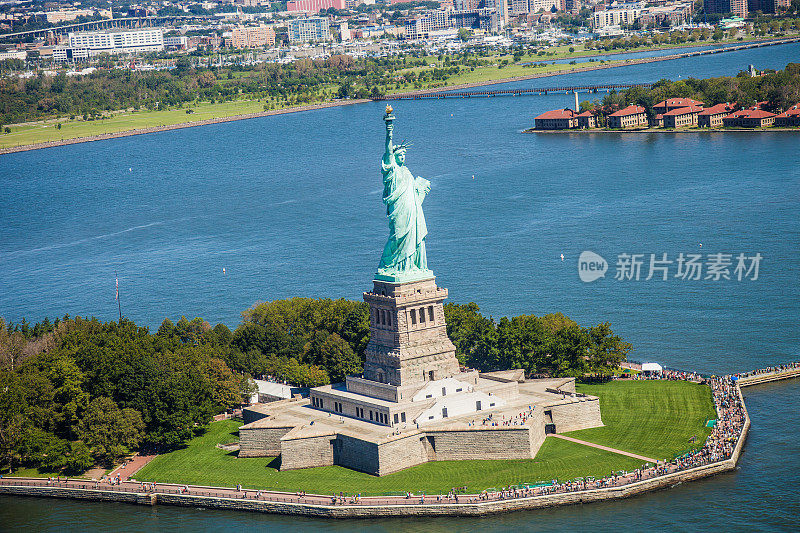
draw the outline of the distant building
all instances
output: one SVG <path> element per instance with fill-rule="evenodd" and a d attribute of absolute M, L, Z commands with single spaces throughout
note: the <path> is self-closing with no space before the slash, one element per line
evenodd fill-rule
<path fill-rule="evenodd" d="M 702 107 L 705 103 L 689 98 L 671 98 L 653 105 L 654 112 L 664 114 L 672 110 L 685 107 L 696 106 Z"/>
<path fill-rule="evenodd" d="M 169 48 L 176 49 L 185 50 L 188 48 L 188 44 L 189 38 L 186 36 L 172 36 L 170 37 L 164 37 L 164 44 L 165 48 Z"/>
<path fill-rule="evenodd" d="M 779 0 L 748 0 L 747 4 L 749 12 L 762 11 L 763 13 L 776 14 L 781 7 Z"/>
<path fill-rule="evenodd" d="M 774 125 L 783 127 L 800 126 L 800 104 L 796 104 L 784 112 L 776 116 L 774 121 Z"/>
<path fill-rule="evenodd" d="M 0 51 L 0 61 L 8 59 L 16 59 L 25 60 L 27 57 L 27 51 L 23 50 L 13 50 L 11 51 Z"/>
<path fill-rule="evenodd" d="M 762 128 L 774 125 L 776 115 L 772 113 L 759 109 L 750 108 L 739 110 L 723 118 L 723 124 L 727 127 Z"/>
<path fill-rule="evenodd" d="M 646 27 L 657 27 L 666 24 L 670 26 L 679 26 L 687 23 L 691 21 L 693 9 L 693 3 L 688 2 L 686 3 L 674 4 L 648 7 L 641 15 L 639 20 L 642 25 Z"/>
<path fill-rule="evenodd" d="M 628 128 L 633 128 L 648 125 L 647 115 L 644 107 L 638 106 L 632 104 L 608 116 L 608 127 L 621 129 Z"/>
<path fill-rule="evenodd" d="M 232 30 L 231 41 L 232 48 L 242 49 L 271 47 L 275 45 L 276 36 L 273 27 L 261 25 L 259 26 L 237 27 Z"/>
<path fill-rule="evenodd" d="M 575 112 L 572 109 L 567 108 L 548 111 L 536 117 L 535 118 L 535 129 L 544 130 L 553 130 L 570 129 L 578 127 L 578 120 Z"/>
<path fill-rule="evenodd" d="M 326 10 L 330 8 L 334 8 L 338 10 L 342 10 L 346 8 L 346 0 L 289 0 L 287 3 L 287 11 L 292 12 L 296 12 L 300 11 L 313 13 L 317 13 L 322 10 Z"/>
<path fill-rule="evenodd" d="M 405 21 L 405 33 L 406 39 L 412 40 L 428 38 L 432 32 L 449 28 L 451 27 L 450 15 L 448 11 L 437 10 L 426 12 Z"/>
<path fill-rule="evenodd" d="M 572 14 L 576 14 L 580 11 L 581 5 L 581 0 L 561 0 L 561 10 L 565 11 Z"/>
<path fill-rule="evenodd" d="M 698 122 L 698 114 L 704 109 L 699 106 L 690 106 L 673 109 L 663 114 L 663 127 L 668 128 L 676 128 L 697 126 Z"/>
<path fill-rule="evenodd" d="M 733 13 L 740 17 L 747 17 L 748 13 L 748 0 L 704 0 L 704 13 Z"/>
<path fill-rule="evenodd" d="M 74 21 L 79 17 L 92 17 L 96 14 L 94 10 L 87 9 L 83 10 L 79 9 L 72 9 L 68 10 L 64 10 L 47 12 L 45 14 L 47 22 L 53 24 Z M 99 14 L 105 18 L 111 18 L 110 12 L 106 10 L 102 10 Z"/>
<path fill-rule="evenodd" d="M 723 126 L 723 118 L 732 112 L 734 106 L 729 103 L 721 103 L 702 110 L 698 115 L 698 127 L 704 127 L 717 128 Z"/>
<path fill-rule="evenodd" d="M 556 9 L 560 9 L 561 0 L 529 0 L 530 8 L 530 13 L 536 13 L 542 10 L 546 11 L 551 11 L 554 6 Z"/>
<path fill-rule="evenodd" d="M 479 29 L 490 33 L 499 31 L 501 28 L 499 15 L 497 10 L 493 8 L 482 8 L 482 9 L 463 11 L 452 11 L 449 15 L 450 23 L 451 27 L 473 29 Z"/>
<path fill-rule="evenodd" d="M 664 118 L 663 114 L 656 114 L 650 124 L 652 128 L 653 127 L 663 127 L 664 125 Z"/>
<path fill-rule="evenodd" d="M 61 47 L 53 47 L 53 60 L 57 62 L 72 62 L 82 60 L 87 60 L 90 56 L 88 48 L 74 48 L 61 46 Z"/>
<path fill-rule="evenodd" d="M 592 111 L 587 110 L 575 116 L 577 120 L 577 127 L 583 129 L 589 129 L 596 128 L 597 124 L 597 118 Z"/>
<path fill-rule="evenodd" d="M 100 53 L 125 53 L 162 51 L 164 47 L 163 29 L 158 28 L 148 28 L 135 30 L 109 30 L 90 32 L 69 33 L 68 37 L 70 49 L 87 49 L 90 55 L 96 55 Z"/>
<path fill-rule="evenodd" d="M 326 41 L 330 40 L 330 33 L 329 22 L 327 18 L 317 17 L 310 17 L 308 18 L 299 18 L 288 21 L 288 35 L 291 42 Z"/>
<path fill-rule="evenodd" d="M 593 22 L 594 28 L 601 28 L 609 26 L 613 26 L 632 25 L 640 16 L 644 10 L 643 4 L 634 4 L 630 7 L 619 8 L 596 10 L 593 15 Z"/>

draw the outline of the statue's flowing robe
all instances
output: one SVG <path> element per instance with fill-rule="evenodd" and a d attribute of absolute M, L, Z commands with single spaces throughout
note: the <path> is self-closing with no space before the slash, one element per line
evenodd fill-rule
<path fill-rule="evenodd" d="M 401 272 L 419 269 L 427 270 L 427 263 L 424 240 L 427 235 L 427 229 L 422 207 L 429 181 L 419 177 L 415 179 L 406 166 L 397 163 L 393 154 L 387 154 L 382 161 L 382 171 L 384 184 L 383 201 L 386 205 L 390 226 L 390 235 L 383 252 L 379 269 Z"/>

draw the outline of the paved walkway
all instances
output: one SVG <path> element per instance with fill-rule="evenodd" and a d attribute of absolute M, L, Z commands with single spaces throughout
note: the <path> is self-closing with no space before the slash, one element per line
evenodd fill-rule
<path fill-rule="evenodd" d="M 122 481 L 126 481 L 153 459 L 157 455 L 135 455 L 132 460 L 119 466 L 108 475 L 115 478 L 118 474 Z"/>
<path fill-rule="evenodd" d="M 638 459 L 655 464 L 658 463 L 658 460 L 624 451 L 581 440 L 558 434 L 550 434 L 550 436 L 588 446 L 618 454 L 627 456 Z"/>

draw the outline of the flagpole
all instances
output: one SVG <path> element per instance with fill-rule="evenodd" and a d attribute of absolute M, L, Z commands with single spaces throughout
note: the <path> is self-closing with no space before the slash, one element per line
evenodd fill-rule
<path fill-rule="evenodd" d="M 116 297 L 116 299 L 118 303 L 119 317 L 119 323 L 121 324 L 122 317 L 121 312 L 121 304 L 119 296 L 119 285 L 118 280 L 117 273 L 115 270 Z"/>

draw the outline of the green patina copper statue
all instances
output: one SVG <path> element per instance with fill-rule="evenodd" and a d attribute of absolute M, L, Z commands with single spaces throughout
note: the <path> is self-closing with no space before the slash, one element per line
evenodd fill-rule
<path fill-rule="evenodd" d="M 382 162 L 382 173 L 384 186 L 383 201 L 386 205 L 390 232 L 388 240 L 384 248 L 376 278 L 380 280 L 400 283 L 433 277 L 433 272 L 427 268 L 425 241 L 427 229 L 421 203 L 430 189 L 430 182 L 420 177 L 414 177 L 405 165 L 406 150 L 411 145 L 404 142 L 399 145 L 393 145 L 393 123 L 395 119 L 391 107 L 387 106 L 384 119 L 386 126 L 386 147 Z"/>

